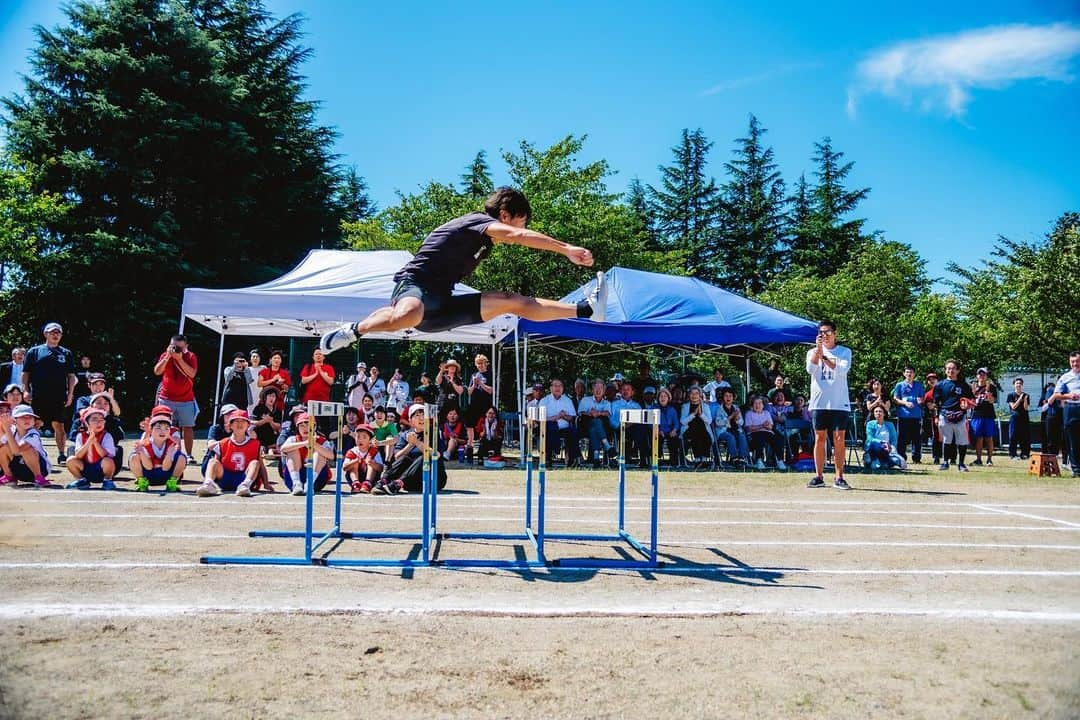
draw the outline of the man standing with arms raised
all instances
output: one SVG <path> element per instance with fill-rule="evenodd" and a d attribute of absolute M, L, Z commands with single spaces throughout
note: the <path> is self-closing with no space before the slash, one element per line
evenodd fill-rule
<path fill-rule="evenodd" d="M 815 476 L 808 484 L 808 488 L 825 487 L 823 477 L 828 439 L 832 434 L 834 461 L 836 472 L 834 488 L 845 490 L 851 489 L 844 477 L 845 437 L 850 415 L 850 406 L 847 375 L 851 365 L 851 350 L 837 344 L 835 323 L 826 319 L 820 322 L 815 347 L 808 351 L 806 358 L 806 369 L 811 379 L 811 390 L 809 403 L 815 435 L 814 457 L 815 465 Z"/>

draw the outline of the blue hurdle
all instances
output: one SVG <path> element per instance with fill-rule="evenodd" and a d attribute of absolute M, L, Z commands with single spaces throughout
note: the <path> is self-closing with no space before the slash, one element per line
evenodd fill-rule
<path fill-rule="evenodd" d="M 424 423 L 425 440 L 423 454 L 422 524 L 420 532 L 348 532 L 341 529 L 342 470 L 343 460 L 342 453 L 337 452 L 334 504 L 334 524 L 329 530 L 316 532 L 314 528 L 314 455 L 315 433 L 313 428 L 309 435 L 308 456 L 305 463 L 307 478 L 305 512 L 305 527 L 303 531 L 279 530 L 256 530 L 249 532 L 249 537 L 278 538 L 304 538 L 304 556 L 288 557 L 250 556 L 203 556 L 200 561 L 205 564 L 355 566 L 364 567 L 407 567 L 428 566 L 432 564 L 432 544 L 437 538 L 437 472 L 438 453 L 432 449 L 432 439 L 437 438 L 438 424 L 437 405 L 426 405 Z M 328 555 L 314 556 L 315 551 L 329 540 L 374 540 L 379 539 L 415 540 L 420 542 L 420 552 L 417 558 L 333 558 Z M 345 404 L 315 401 L 309 401 L 307 411 L 313 417 L 337 416 L 338 437 L 340 442 Z"/>

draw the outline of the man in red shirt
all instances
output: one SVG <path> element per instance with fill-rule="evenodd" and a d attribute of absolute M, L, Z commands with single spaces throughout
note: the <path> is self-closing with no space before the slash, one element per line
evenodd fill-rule
<path fill-rule="evenodd" d="M 193 448 L 195 419 L 198 411 L 194 396 L 193 381 L 197 372 L 198 364 L 196 355 L 188 349 L 188 342 L 186 336 L 179 334 L 172 336 L 170 344 L 161 355 L 154 368 L 154 374 L 162 378 L 160 387 L 159 402 L 172 410 L 174 424 L 181 428 L 186 455 L 190 463 L 194 461 L 192 454 Z"/>

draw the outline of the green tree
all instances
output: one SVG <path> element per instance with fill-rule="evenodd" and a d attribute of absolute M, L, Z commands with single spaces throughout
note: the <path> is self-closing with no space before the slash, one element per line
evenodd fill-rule
<path fill-rule="evenodd" d="M 37 192 L 36 187 L 41 170 L 10 156 L 0 161 L 0 293 L 10 284 L 15 285 L 20 283 L 25 270 L 48 247 L 50 240 L 48 227 L 54 226 L 64 218 L 71 207 L 59 196 L 48 192 Z M 7 325 L 8 330 L 13 330 L 13 326 Z"/>
<path fill-rule="evenodd" d="M 150 374 L 154 358 L 176 325 L 180 296 L 185 286 L 237 286 L 270 278 L 291 265 L 310 247 L 337 242 L 341 213 L 336 203 L 331 130 L 316 123 L 316 103 L 303 98 L 304 80 L 298 72 L 309 52 L 299 45 L 300 20 L 296 15 L 276 21 L 257 0 L 106 0 L 100 3 L 76 2 L 66 8 L 67 25 L 51 30 L 40 28 L 23 94 L 3 99 L 8 150 L 43 168 L 34 190 L 69 199 L 72 211 L 47 224 L 40 255 L 21 267 L 23 292 L 7 295 L 0 308 L 0 326 L 62 318 L 67 332 L 65 341 L 100 355 L 125 349 L 122 364 L 115 369 L 142 391 L 136 402 L 145 404 L 157 382 Z M 212 379 L 199 389 L 205 394 L 213 386 Z"/>
<path fill-rule="evenodd" d="M 350 166 L 344 170 L 341 176 L 337 192 L 337 203 L 340 209 L 342 222 L 359 222 L 374 216 L 377 211 L 377 207 L 368 194 L 368 183 L 359 173 L 356 166 Z"/>
<path fill-rule="evenodd" d="M 661 240 L 657 232 L 654 208 L 649 198 L 648 189 L 636 176 L 630 182 L 626 196 L 626 204 L 637 219 L 640 228 L 645 234 L 647 248 L 651 250 L 661 250 Z"/>
<path fill-rule="evenodd" d="M 844 184 L 855 164 L 851 162 L 843 163 L 844 153 L 834 150 L 831 139 L 826 136 L 821 142 L 815 143 L 814 163 L 817 182 L 810 194 L 810 212 L 801 223 L 795 225 L 792 234 L 790 260 L 793 271 L 826 277 L 835 272 L 854 256 L 869 239 L 863 232 L 864 219 L 849 219 L 850 215 L 869 194 L 870 188 L 848 190 Z M 800 208 L 796 200 L 796 213 L 805 211 L 805 204 Z"/>
<path fill-rule="evenodd" d="M 1053 368 L 1065 365 L 1069 353 L 1080 346 L 1075 320 L 1080 314 L 1080 214 L 1068 211 L 1058 218 L 1052 229 L 1043 240 L 1028 243 L 999 238 L 990 259 L 977 268 L 969 268 L 953 263 L 948 268 L 960 278 L 954 285 L 973 340 L 984 354 L 981 361 L 993 365 L 1018 364 L 1041 368 Z"/>
<path fill-rule="evenodd" d="M 721 196 L 714 179 L 707 175 L 708 152 L 713 146 L 700 128 L 694 131 L 683 129 L 680 143 L 672 149 L 674 157 L 671 166 L 660 166 L 662 188 L 649 187 L 655 209 L 658 230 L 663 241 L 662 247 L 683 253 L 685 273 L 710 281 L 717 280 L 720 271 L 718 266 L 723 260 L 723 250 L 717 243 L 720 218 Z"/>
<path fill-rule="evenodd" d="M 785 213 L 785 186 L 774 158 L 774 150 L 761 142 L 766 131 L 755 116 L 750 115 L 747 135 L 736 140 L 735 158 L 724 165 L 730 178 L 722 187 L 723 205 L 725 218 L 721 242 L 723 249 L 722 269 L 719 273 L 723 287 L 751 294 L 760 293 L 770 280 L 783 271 L 783 246 L 787 221 Z"/>
<path fill-rule="evenodd" d="M 494 184 L 490 175 L 490 168 L 486 160 L 486 154 L 485 150 L 479 150 L 473 161 L 461 178 L 463 193 L 467 196 L 477 199 L 486 199 L 494 190 Z"/>

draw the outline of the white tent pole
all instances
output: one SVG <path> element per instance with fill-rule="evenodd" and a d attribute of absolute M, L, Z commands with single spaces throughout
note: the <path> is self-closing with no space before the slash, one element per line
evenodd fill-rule
<path fill-rule="evenodd" d="M 745 403 L 749 395 L 750 387 L 750 357 L 749 350 L 747 350 L 745 358 L 745 378 L 743 403 Z"/>
<path fill-rule="evenodd" d="M 217 377 L 214 401 L 214 412 L 212 422 L 216 422 L 218 416 L 220 403 L 221 391 L 221 386 L 223 371 L 223 359 L 224 337 L 224 331 L 220 335 L 219 349 L 216 378 Z"/>
<path fill-rule="evenodd" d="M 500 360 L 499 356 L 496 351 L 496 342 L 493 340 L 491 348 L 491 361 L 493 374 L 491 382 L 492 388 L 492 405 L 498 407 L 498 390 L 499 382 Z"/>

